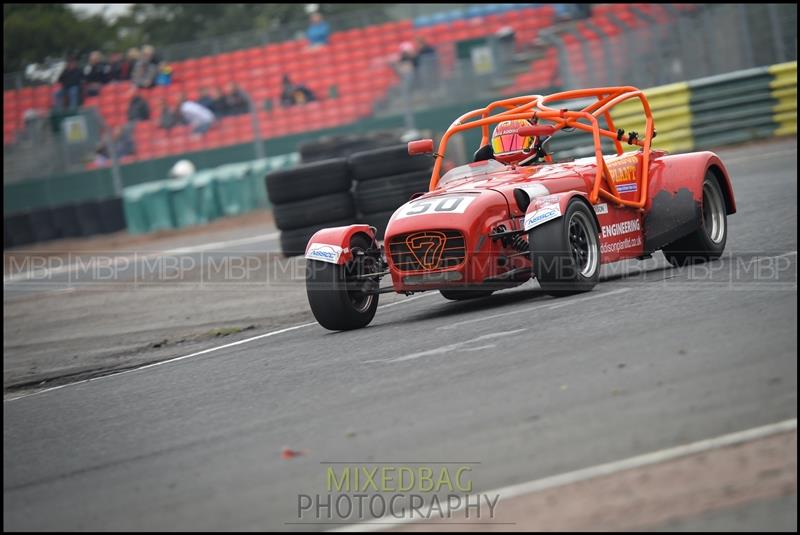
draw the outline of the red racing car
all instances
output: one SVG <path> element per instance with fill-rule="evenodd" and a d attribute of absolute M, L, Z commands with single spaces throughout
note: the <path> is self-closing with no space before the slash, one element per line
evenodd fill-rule
<path fill-rule="evenodd" d="M 462 115 L 446 130 L 435 153 L 432 139 L 409 142 L 409 154 L 433 154 L 435 162 L 428 192 L 417 194 L 392 214 L 381 247 L 372 226 L 358 224 L 321 230 L 312 236 L 306 248 L 308 300 L 317 321 L 329 330 L 346 330 L 367 326 L 375 315 L 379 293 L 394 292 L 406 294 L 437 289 L 447 299 L 458 300 L 486 296 L 499 289 L 513 287 L 535 277 L 542 289 L 555 296 L 590 291 L 598 281 L 600 265 L 632 258 L 643 259 L 660 249 L 673 266 L 719 258 L 727 239 L 727 215 L 737 211 L 726 167 L 712 151 L 671 155 L 650 147 L 656 133 L 649 104 L 643 92 L 633 87 L 608 87 L 500 100 Z M 578 129 L 593 136 L 594 157 L 555 163 L 546 143 L 563 129 Z M 480 127 L 483 139 L 472 163 L 454 168 L 440 176 L 448 142 L 453 134 Z M 645 128 L 642 135 L 614 128 L 610 110 L 631 98 L 642 105 Z M 603 155 L 601 142 L 604 138 L 614 143 L 615 155 Z M 382 288 L 379 280 L 388 275 L 393 285 Z M 623 144 L 638 146 L 638 151 L 624 152 Z"/>

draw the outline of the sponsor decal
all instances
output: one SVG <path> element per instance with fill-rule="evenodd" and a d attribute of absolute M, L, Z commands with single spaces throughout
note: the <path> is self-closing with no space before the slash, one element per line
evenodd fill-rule
<path fill-rule="evenodd" d="M 620 241 L 608 243 L 603 243 L 600 248 L 601 253 L 605 254 L 610 253 L 617 253 L 623 250 L 633 247 L 638 247 L 642 245 L 642 240 L 640 236 L 638 236 L 631 238 L 626 238 Z"/>
<path fill-rule="evenodd" d="M 638 162 L 636 157 L 634 156 L 608 162 L 607 166 L 609 171 L 611 180 L 615 185 L 624 183 L 635 182 L 636 180 L 636 170 Z"/>
<path fill-rule="evenodd" d="M 617 191 L 620 193 L 626 193 L 633 192 L 637 191 L 637 184 L 635 183 L 632 183 L 628 184 L 621 184 L 617 186 Z"/>
<path fill-rule="evenodd" d="M 444 233 L 436 231 L 424 231 L 411 234 L 407 236 L 405 242 L 411 253 L 422 268 L 426 270 L 432 270 L 439 267 L 447 239 Z"/>
<path fill-rule="evenodd" d="M 622 221 L 620 222 L 602 226 L 602 237 L 606 238 L 640 231 L 641 228 L 639 218 Z"/>
<path fill-rule="evenodd" d="M 462 196 L 448 195 L 444 196 L 412 201 L 403 206 L 396 211 L 392 219 L 398 219 L 412 216 L 434 214 L 445 214 L 464 213 L 467 207 L 474 201 L 477 196 L 467 195 Z"/>
<path fill-rule="evenodd" d="M 333 263 L 337 264 L 343 250 L 340 246 L 318 243 L 313 243 L 309 245 L 304 258 Z"/>
<path fill-rule="evenodd" d="M 560 205 L 556 204 L 550 204 L 538 209 L 534 212 L 526 217 L 524 223 L 524 230 L 529 230 L 543 223 L 559 217 L 561 213 Z"/>
<path fill-rule="evenodd" d="M 596 214 L 600 215 L 604 214 L 608 214 L 608 207 L 607 203 L 602 203 L 594 205 L 594 210 Z"/>

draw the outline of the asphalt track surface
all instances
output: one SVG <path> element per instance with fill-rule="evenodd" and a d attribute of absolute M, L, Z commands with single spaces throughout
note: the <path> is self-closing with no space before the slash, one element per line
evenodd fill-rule
<path fill-rule="evenodd" d="M 730 170 L 740 212 L 731 217 L 726 255 L 722 261 L 697 269 L 671 269 L 659 253 L 652 260 L 607 270 L 592 293 L 557 300 L 542 294 L 534 282 L 474 302 L 452 303 L 433 293 L 379 310 L 370 328 L 335 334 L 312 324 L 190 358 L 4 402 L 4 529 L 103 529 L 260 530 L 325 529 L 336 525 L 296 525 L 298 494 L 325 493 L 324 462 L 475 463 L 472 478 L 476 491 L 501 487 L 797 417 L 797 193 L 796 140 L 720 152 Z M 784 527 L 786 515 L 796 514 L 796 497 L 769 502 L 758 516 L 758 528 Z M 677 526 L 706 528 L 733 524 L 723 512 Z M 305 453 L 287 461 L 280 454 L 285 446 Z"/>

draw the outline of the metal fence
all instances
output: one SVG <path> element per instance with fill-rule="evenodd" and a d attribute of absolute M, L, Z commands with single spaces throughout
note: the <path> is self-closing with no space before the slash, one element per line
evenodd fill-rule
<path fill-rule="evenodd" d="M 536 42 L 510 41 L 508 35 L 487 36 L 478 53 L 464 54 L 464 43 L 437 44 L 437 56 L 455 58 L 453 67 L 444 73 L 437 65 L 420 65 L 415 80 L 399 80 L 375 108 L 375 115 L 404 115 L 407 128 L 413 129 L 415 116 L 435 107 L 493 99 L 509 94 L 605 85 L 633 85 L 644 88 L 794 60 L 797 56 L 797 6 L 793 4 L 704 4 L 687 11 L 669 7 L 667 20 L 655 20 L 642 9 L 632 8 L 634 16 L 645 24 L 633 30 L 610 9 L 606 19 L 620 31 L 614 33 L 598 28 L 596 18 L 560 22 L 540 32 Z M 62 172 L 81 170 L 81 163 L 67 153 L 82 147 L 66 145 L 63 140 L 48 145 L 32 140 L 27 152 L 21 147 L 4 147 L 5 181 L 20 180 L 50 172 L 44 162 Z M 162 52 L 170 59 L 214 53 L 282 38 L 292 38 L 305 29 L 305 23 L 279 29 L 275 33 L 250 32 L 167 48 Z M 555 52 L 557 58 L 550 87 L 528 87 L 519 79 L 547 49 Z M 365 10 L 358 15 L 330 21 L 335 31 L 377 22 L 386 14 Z M 254 147 L 260 147 L 265 134 L 254 116 Z M 265 99 L 256 95 L 252 109 L 265 113 Z M 596 39 L 589 39 L 579 26 L 595 30 Z"/>
<path fill-rule="evenodd" d="M 479 73 L 473 58 L 458 59 L 452 77 L 440 79 L 438 87 L 417 89 L 414 104 L 417 111 L 456 101 L 474 101 L 480 98 L 490 99 L 498 96 L 504 88 L 511 86 L 520 92 L 550 89 L 567 89 L 613 85 L 631 85 L 644 88 L 793 60 L 797 59 L 797 4 L 713 4 L 697 5 L 692 11 L 680 11 L 665 4 L 670 14 L 667 20 L 660 22 L 634 6 L 630 9 L 645 25 L 632 29 L 612 12 L 607 17 L 620 31 L 611 36 L 597 26 L 593 19 L 562 22 L 540 32 L 538 43 L 516 43 L 517 53 L 512 61 L 501 61 L 502 44 L 499 37 L 490 37 L 486 43 L 495 66 L 487 72 Z M 553 87 L 528 87 L 523 84 L 513 85 L 516 76 L 531 68 L 531 60 L 541 56 L 547 48 L 556 50 L 558 59 Z M 400 108 L 405 98 L 398 87 L 390 98 L 389 110 Z M 599 38 L 590 40 L 579 29 L 579 23 L 593 31 Z"/>

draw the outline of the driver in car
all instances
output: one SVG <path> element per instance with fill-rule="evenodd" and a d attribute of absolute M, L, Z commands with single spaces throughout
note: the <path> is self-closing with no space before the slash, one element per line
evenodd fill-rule
<path fill-rule="evenodd" d="M 474 162 L 494 159 L 502 163 L 523 166 L 550 160 L 550 156 L 546 154 L 542 146 L 543 142 L 536 136 L 522 136 L 517 133 L 518 129 L 524 126 L 532 125 L 537 123 L 524 119 L 501 121 L 494 129 L 490 144 L 485 145 L 476 151 L 474 155 Z"/>

